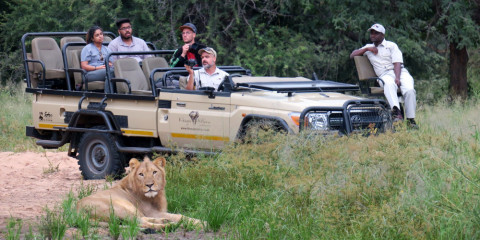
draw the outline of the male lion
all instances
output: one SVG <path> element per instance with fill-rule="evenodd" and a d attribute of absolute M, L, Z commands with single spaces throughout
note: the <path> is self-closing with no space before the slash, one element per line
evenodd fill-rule
<path fill-rule="evenodd" d="M 129 161 L 130 173 L 116 184 L 115 186 L 107 190 L 97 192 L 80 200 L 77 205 L 77 211 L 83 209 L 89 212 L 93 217 L 104 221 L 108 221 L 111 207 L 113 206 L 114 214 L 121 219 L 136 216 L 140 223 L 140 227 L 159 230 L 165 228 L 168 224 L 177 223 L 182 219 L 189 222 L 202 227 L 203 222 L 197 219 L 190 218 L 179 214 L 175 214 L 167 213 L 167 202 L 165 192 L 165 184 L 166 184 L 164 167 L 166 160 L 162 157 L 157 158 L 153 162 L 146 156 L 142 162 L 134 158 Z"/>

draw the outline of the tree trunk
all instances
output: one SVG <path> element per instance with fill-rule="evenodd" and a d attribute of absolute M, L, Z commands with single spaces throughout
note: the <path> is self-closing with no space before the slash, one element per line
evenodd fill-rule
<path fill-rule="evenodd" d="M 450 62 L 449 66 L 450 80 L 450 92 L 453 97 L 460 97 L 464 99 L 468 96 L 467 69 L 467 64 L 469 59 L 466 47 L 459 49 L 456 47 L 459 46 L 455 43 L 450 43 L 449 47 L 450 51 Z"/>

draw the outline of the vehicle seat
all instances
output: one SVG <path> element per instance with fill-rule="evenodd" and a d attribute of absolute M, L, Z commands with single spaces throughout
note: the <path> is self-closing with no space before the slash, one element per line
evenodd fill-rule
<path fill-rule="evenodd" d="M 372 65 L 369 60 L 366 56 L 354 56 L 355 65 L 357 70 L 359 81 L 359 85 L 362 93 L 366 94 L 370 96 L 384 96 L 383 87 L 379 87 L 377 81 L 383 82 L 382 78 L 377 77 Z M 401 91 L 398 87 L 397 95 L 401 96 Z"/>
<path fill-rule="evenodd" d="M 123 58 L 117 59 L 114 63 L 114 70 L 116 78 L 125 79 L 129 80 L 131 85 L 132 94 L 150 95 L 152 94 L 151 89 L 143 72 L 141 68 L 136 59 L 132 58 Z M 117 83 L 117 93 L 128 93 L 128 86 L 124 83 Z"/>
<path fill-rule="evenodd" d="M 68 68 L 71 69 L 81 69 L 80 59 L 82 48 L 83 50 L 84 46 L 68 46 L 68 49 L 66 49 Z M 64 46 L 64 45 L 68 43 L 73 42 L 85 43 L 85 40 L 81 37 L 63 37 L 60 41 L 60 46 L 62 50 Z M 73 77 L 76 85 L 82 83 L 82 77 L 80 72 L 76 72 L 69 76 Z M 90 85 L 89 87 L 89 91 L 91 89 Z M 102 88 L 103 90 L 103 85 Z"/>
<path fill-rule="evenodd" d="M 146 78 L 150 88 L 151 88 L 150 73 L 156 68 L 168 68 L 169 66 L 165 58 L 161 57 L 150 57 L 143 60 L 142 65 L 143 72 Z M 157 80 L 162 78 L 165 72 L 156 72 L 154 76 L 154 82 L 158 81 Z"/>
<path fill-rule="evenodd" d="M 65 73 L 63 64 L 63 60 L 61 51 L 57 43 L 53 38 L 49 37 L 37 37 L 32 40 L 32 58 L 41 61 L 45 66 L 45 76 L 43 76 L 38 78 L 39 81 L 42 81 L 43 77 L 47 80 L 63 80 L 59 82 L 64 85 Z M 38 63 L 34 63 L 34 73 L 38 75 L 42 73 L 43 70 L 41 65 Z"/>
<path fill-rule="evenodd" d="M 185 90 L 187 85 L 188 80 L 188 76 L 180 76 L 179 79 L 179 85 L 180 89 L 181 89 Z"/>
<path fill-rule="evenodd" d="M 112 38 L 108 36 L 105 35 L 104 38 L 103 43 L 110 43 L 112 40 Z"/>

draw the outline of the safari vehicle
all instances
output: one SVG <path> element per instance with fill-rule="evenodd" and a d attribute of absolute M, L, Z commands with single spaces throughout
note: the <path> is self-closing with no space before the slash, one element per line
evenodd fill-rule
<path fill-rule="evenodd" d="M 33 126 L 26 126 L 26 135 L 38 139 L 36 143 L 44 148 L 53 149 L 69 144 L 68 155 L 77 159 L 84 179 L 96 179 L 123 173 L 128 157 L 156 152 L 172 152 L 181 151 L 191 154 L 202 153 L 209 154 L 217 152 L 230 142 L 242 139 L 254 124 L 267 123 L 276 129 L 294 134 L 304 130 L 320 134 L 347 134 L 372 130 L 381 132 L 390 127 L 391 117 L 386 103 L 382 100 L 372 100 L 344 94 L 346 92 L 359 90 L 357 85 L 297 77 L 284 78 L 269 76 L 252 76 L 248 70 L 238 66 L 219 66 L 229 73 L 218 89 L 206 88 L 190 91 L 182 87 L 188 73 L 182 68 L 169 68 L 163 55 L 171 56 L 172 50 L 155 50 L 150 52 L 114 53 L 110 55 L 151 54 L 156 56 L 145 59 L 140 66 L 133 58 L 123 58 L 114 62 L 115 77 L 109 75 L 106 80 L 111 86 L 112 92 L 105 93 L 101 84 L 83 84 L 83 72 L 78 65 L 80 48 L 85 44 L 80 41 L 65 43 L 61 38 L 76 35 L 84 36 L 84 33 L 27 33 L 22 38 L 23 55 L 26 72 L 27 92 L 32 94 Z M 49 39 L 47 44 L 39 44 L 40 40 Z M 63 43 L 61 51 L 57 42 Z"/>

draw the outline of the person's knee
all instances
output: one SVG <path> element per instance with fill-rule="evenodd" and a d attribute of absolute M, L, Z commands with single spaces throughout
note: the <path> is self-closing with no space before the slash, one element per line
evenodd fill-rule
<path fill-rule="evenodd" d="M 403 94 L 405 98 L 414 97 L 416 96 L 416 93 L 415 89 L 411 89 L 407 91 Z"/>

